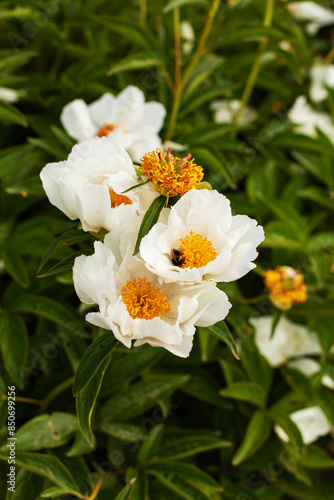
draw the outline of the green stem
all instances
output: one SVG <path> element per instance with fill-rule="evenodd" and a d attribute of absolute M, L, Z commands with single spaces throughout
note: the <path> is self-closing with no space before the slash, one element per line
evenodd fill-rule
<path fill-rule="evenodd" d="M 144 27 L 146 26 L 147 12 L 147 5 L 146 0 L 139 0 L 140 14 L 139 23 Z"/>
<path fill-rule="evenodd" d="M 267 43 L 267 39 L 263 38 L 259 47 L 257 55 L 255 59 L 243 93 L 241 101 L 241 105 L 238 110 L 235 117 L 235 124 L 238 124 L 244 110 L 248 103 L 254 88 L 255 84 L 257 80 L 261 64 L 261 60 Z M 263 25 L 265 27 L 270 27 L 272 22 L 273 14 L 274 10 L 275 0 L 268 0 L 267 3 Z"/>
<path fill-rule="evenodd" d="M 188 66 L 178 86 L 177 86 L 170 118 L 167 134 L 166 140 L 172 139 L 173 134 L 175 127 L 177 118 L 181 103 L 182 95 L 184 89 L 189 80 L 192 73 L 200 57 L 204 51 L 206 42 L 212 27 L 213 21 L 219 6 L 221 0 L 214 0 L 211 8 L 204 28 L 198 45 L 193 57 Z"/>
<path fill-rule="evenodd" d="M 48 395 L 42 402 L 41 407 L 41 413 L 43 413 L 53 399 L 65 390 L 73 385 L 74 380 L 74 376 L 73 376 L 68 379 L 64 381 L 53 389 Z"/>
<path fill-rule="evenodd" d="M 181 79 L 181 67 L 182 63 L 181 50 L 180 25 L 180 20 L 179 9 L 175 7 L 174 12 L 174 28 L 175 50 L 175 88 L 178 89 L 180 85 Z"/>

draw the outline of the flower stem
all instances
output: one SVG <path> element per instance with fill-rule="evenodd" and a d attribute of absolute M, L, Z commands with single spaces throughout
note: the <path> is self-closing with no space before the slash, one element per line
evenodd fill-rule
<path fill-rule="evenodd" d="M 43 401 L 35 399 L 22 397 L 17 397 L 16 395 L 15 399 L 16 401 L 21 402 L 38 405 L 42 406 Z M 3 399 L 7 400 L 9 398 L 5 395 L 1 395 L 1 399 Z"/>
<path fill-rule="evenodd" d="M 323 64 L 328 65 L 326 64 L 331 64 L 333 62 L 334 58 L 334 47 L 333 47 L 324 59 L 323 62 Z"/>
<path fill-rule="evenodd" d="M 180 85 L 181 79 L 181 67 L 182 63 L 181 50 L 180 25 L 180 19 L 179 8 L 174 8 L 174 32 L 175 54 L 175 88 L 178 89 Z"/>
<path fill-rule="evenodd" d="M 182 78 L 177 86 L 172 109 L 171 113 L 171 117 L 169 123 L 166 140 L 172 139 L 173 134 L 177 118 L 181 103 L 182 94 L 185 87 L 188 82 L 193 71 L 200 57 L 204 51 L 206 42 L 212 27 L 213 21 L 219 6 L 221 0 L 214 0 L 212 5 L 204 28 L 198 45 L 193 57 L 188 66 Z"/>
<path fill-rule="evenodd" d="M 92 493 L 88 499 L 89 500 L 94 500 L 96 499 L 99 492 L 102 484 L 103 478 L 100 476 L 98 480 Z"/>
<path fill-rule="evenodd" d="M 144 26 L 144 27 L 146 26 L 147 12 L 147 4 L 146 0 L 139 0 L 139 5 L 140 9 L 139 20 L 140 25 Z"/>
<path fill-rule="evenodd" d="M 235 117 L 235 124 L 238 124 L 244 110 L 248 103 L 254 88 L 255 84 L 257 80 L 261 64 L 261 59 L 265 49 L 267 43 L 267 39 L 263 38 L 260 45 L 249 76 L 242 97 L 241 101 L 241 105 L 238 110 Z M 275 0 L 268 0 L 265 13 L 263 25 L 265 27 L 269 27 L 271 26 L 273 14 L 274 10 Z"/>

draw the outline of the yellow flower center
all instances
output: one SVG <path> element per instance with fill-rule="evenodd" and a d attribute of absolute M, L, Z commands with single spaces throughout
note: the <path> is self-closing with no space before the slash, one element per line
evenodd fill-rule
<path fill-rule="evenodd" d="M 294 269 L 288 266 L 280 266 L 275 269 L 271 269 L 263 273 L 264 277 L 264 282 L 266 287 L 270 293 L 270 298 L 276 307 L 282 310 L 287 310 L 291 308 L 294 303 L 301 303 L 307 301 L 307 288 L 304 282 L 304 276 Z"/>
<path fill-rule="evenodd" d="M 195 233 L 191 229 L 190 233 L 181 240 L 180 250 L 172 250 L 172 262 L 182 268 L 199 268 L 204 266 L 216 258 L 218 254 L 209 240 L 201 234 Z"/>
<path fill-rule="evenodd" d="M 123 302 L 126 306 L 129 314 L 133 319 L 137 318 L 149 320 L 155 317 L 161 317 L 163 313 L 168 313 L 171 309 L 171 308 L 168 302 L 168 296 L 158 288 L 153 287 L 153 283 L 148 281 L 146 277 L 136 279 L 132 275 L 130 279 L 121 289 Z"/>
<path fill-rule="evenodd" d="M 98 137 L 103 137 L 108 136 L 108 134 L 117 128 L 118 128 L 118 125 L 114 124 L 107 124 L 103 126 L 102 126 L 98 132 Z"/>
<path fill-rule="evenodd" d="M 111 203 L 111 207 L 114 208 L 119 206 L 122 204 L 127 205 L 132 204 L 132 201 L 126 196 L 119 194 L 116 193 L 113 189 L 109 188 L 109 191 Z"/>
<path fill-rule="evenodd" d="M 185 158 L 181 159 L 172 155 L 169 148 L 167 152 L 162 153 L 160 149 L 146 154 L 142 157 L 139 171 L 148 178 L 156 190 L 165 196 L 171 197 L 179 195 L 183 195 L 191 189 L 194 189 L 203 177 L 203 170 L 201 166 L 196 165 L 189 154 Z"/>

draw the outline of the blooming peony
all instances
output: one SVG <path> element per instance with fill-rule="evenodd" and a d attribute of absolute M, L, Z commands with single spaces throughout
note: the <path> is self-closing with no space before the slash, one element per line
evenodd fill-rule
<path fill-rule="evenodd" d="M 97 304 L 100 311 L 88 313 L 86 317 L 87 321 L 98 326 L 112 331 L 115 337 L 126 346 L 130 348 L 133 340 L 135 347 L 147 343 L 153 346 L 163 347 L 177 356 L 187 357 L 191 350 L 196 326 L 208 326 L 225 318 L 231 306 L 226 295 L 216 287 L 214 283 L 204 283 L 200 285 L 181 286 L 176 283 L 158 283 L 157 276 L 151 273 L 139 259 L 131 255 L 131 246 L 123 248 L 125 255 L 123 260 L 121 253 L 117 256 L 112 250 L 117 246 L 113 233 L 109 233 L 103 242 L 95 242 L 95 253 L 91 256 L 81 256 L 76 259 L 73 270 L 73 278 L 76 291 L 81 301 L 88 304 Z"/>
<path fill-rule="evenodd" d="M 145 262 L 148 269 L 162 279 L 169 282 L 190 283 L 199 283 L 203 280 L 226 281 L 233 281 L 243 276 L 255 266 L 253 261 L 258 254 L 256 250 L 257 245 L 263 241 L 264 237 L 263 229 L 255 220 L 243 215 L 232 216 L 229 200 L 223 195 L 214 190 L 190 190 L 172 207 L 166 224 L 160 223 L 156 224 L 142 240 L 140 247 L 140 255 Z"/>
<path fill-rule="evenodd" d="M 309 331 L 305 326 L 293 323 L 284 316 L 281 317 L 275 329 L 274 335 L 271 338 L 272 320 L 272 316 L 265 316 L 257 318 L 251 318 L 250 322 L 255 331 L 255 342 L 260 352 L 267 360 L 271 366 L 275 367 L 280 365 L 286 363 L 288 359 L 308 355 L 316 355 L 320 354 L 320 348 L 317 336 L 314 332 Z"/>
<path fill-rule="evenodd" d="M 166 111 L 163 105 L 157 102 L 151 102 L 145 103 L 145 96 L 141 90 L 133 86 L 129 86 L 115 97 L 109 93 L 104 94 L 100 99 L 88 105 L 81 99 L 77 99 L 66 105 L 62 111 L 60 119 L 67 133 L 79 142 L 97 136 L 110 136 L 119 144 L 126 149 L 133 160 L 139 162 L 141 157 L 146 153 L 160 147 L 161 143 L 158 133 L 162 127 Z"/>
<path fill-rule="evenodd" d="M 290 121 L 296 125 L 296 131 L 312 137 L 317 137 L 316 128 L 317 127 L 328 136 L 331 141 L 334 142 L 334 124 L 329 114 L 322 112 L 317 112 L 308 104 L 305 96 L 299 96 L 296 100 L 293 106 L 289 111 L 288 114 Z"/>
<path fill-rule="evenodd" d="M 313 407 L 305 408 L 295 412 L 290 415 L 291 420 L 295 423 L 301 433 L 304 444 L 309 444 L 317 440 L 321 436 L 328 434 L 330 427 L 329 423 L 321 408 L 314 406 Z M 275 430 L 279 437 L 285 442 L 289 441 L 289 438 L 283 429 L 279 426 L 275 426 Z"/>
<path fill-rule="evenodd" d="M 91 139 L 74 146 L 67 160 L 60 162 L 47 164 L 42 170 L 40 176 L 47 195 L 51 203 L 61 210 L 71 219 L 80 219 L 84 230 L 97 232 L 102 228 L 109 230 L 126 222 L 137 215 L 143 215 L 157 194 L 146 186 L 121 194 L 127 189 L 139 183 L 132 161 L 124 149 L 108 137 Z"/>
<path fill-rule="evenodd" d="M 311 100 L 315 102 L 319 102 L 323 100 L 328 96 L 328 92 L 326 86 L 330 87 L 334 87 L 334 65 L 315 64 L 310 71 L 311 82 L 310 93 Z"/>

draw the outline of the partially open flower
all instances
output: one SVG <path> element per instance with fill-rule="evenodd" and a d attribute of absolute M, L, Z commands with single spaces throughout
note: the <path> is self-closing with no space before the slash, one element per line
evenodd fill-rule
<path fill-rule="evenodd" d="M 124 224 L 132 218 L 145 215 L 144 214 L 157 194 L 146 186 L 123 193 L 139 182 L 131 160 L 127 152 L 110 138 L 95 138 L 83 142 L 73 147 L 72 151 L 66 161 L 46 164 L 40 175 L 47 195 L 51 203 L 61 210 L 71 219 L 80 219 L 83 229 L 87 231 L 97 232 L 102 228 L 109 231 L 116 226 Z"/>
<path fill-rule="evenodd" d="M 312 137 L 317 137 L 317 132 L 316 128 L 319 128 L 323 133 L 327 135 L 330 140 L 334 143 L 334 125 L 330 114 L 323 112 L 319 112 L 312 108 L 308 103 L 306 97 L 302 95 L 298 97 L 290 110 L 289 109 L 288 116 L 290 121 L 296 124 L 295 131 Z"/>
<path fill-rule="evenodd" d="M 66 105 L 61 114 L 61 121 L 68 134 L 79 142 L 97 136 L 101 137 L 110 136 L 119 144 L 126 149 L 134 161 L 139 161 L 142 155 L 162 145 L 158 133 L 162 127 L 166 111 L 163 105 L 157 102 L 151 102 L 145 103 L 145 96 L 139 88 L 133 86 L 129 86 L 115 97 L 109 93 L 104 94 L 100 99 L 88 105 L 81 99 L 77 99 Z"/>
<path fill-rule="evenodd" d="M 322 6 L 317 3 L 310 1 L 304 1 L 298 2 L 287 3 L 287 7 L 294 18 L 303 21 L 308 21 L 307 30 L 310 35 L 316 35 L 320 28 L 333 24 L 334 24 L 334 13 L 333 11 Z"/>
<path fill-rule="evenodd" d="M 145 262 L 148 269 L 166 281 L 176 281 L 180 283 L 199 283 L 205 280 L 228 282 L 239 279 L 256 266 L 252 261 L 258 256 L 256 246 L 264 240 L 263 228 L 257 225 L 257 221 L 244 215 L 232 216 L 229 199 L 215 190 L 192 190 L 184 195 L 170 210 L 168 222 L 155 224 L 148 234 L 142 239 L 140 247 L 140 255 Z"/>
<path fill-rule="evenodd" d="M 103 242 L 95 242 L 95 255 L 78 257 L 75 261 L 73 275 L 76 292 L 83 303 L 99 305 L 99 312 L 91 312 L 85 317 L 89 322 L 113 332 L 114 336 L 126 346 L 130 348 L 133 340 L 135 347 L 147 343 L 153 346 L 163 347 L 177 356 L 187 357 L 192 347 L 195 326 L 209 326 L 225 318 L 231 306 L 226 295 L 216 287 L 214 283 L 204 283 L 200 285 L 181 286 L 176 283 L 159 283 L 157 277 L 149 271 L 142 262 L 128 251 L 124 259 L 119 260 L 112 250 L 115 245 L 112 233 L 108 234 Z"/>
<path fill-rule="evenodd" d="M 165 196 L 171 197 L 179 195 L 183 195 L 190 190 L 195 188 L 203 178 L 203 170 L 201 166 L 196 165 L 189 154 L 185 157 L 181 159 L 171 154 L 170 148 L 165 153 L 158 149 L 155 151 L 145 154 L 141 160 L 141 165 L 138 170 L 149 179 L 156 191 Z"/>
<path fill-rule="evenodd" d="M 330 64 L 332 65 L 317 63 L 311 68 L 310 73 L 311 80 L 310 95 L 311 99 L 315 102 L 319 102 L 325 99 L 328 95 L 328 91 L 326 87 L 334 88 L 334 65 Z"/>
<path fill-rule="evenodd" d="M 330 425 L 326 416 L 320 407 L 314 405 L 313 407 L 305 408 L 292 413 L 290 416 L 291 420 L 296 424 L 301 434 L 304 444 L 309 444 L 315 441 L 320 437 L 330 433 Z M 275 430 L 278 435 L 283 441 L 287 442 L 291 439 L 280 426 L 275 426 Z"/>
<path fill-rule="evenodd" d="M 307 329 L 304 325 L 294 323 L 282 315 L 277 324 L 273 335 L 271 336 L 273 321 L 272 316 L 263 316 L 258 318 L 251 318 L 250 323 L 254 328 L 254 340 L 260 352 L 267 360 L 270 365 L 274 367 L 284 364 L 289 360 L 303 357 L 307 355 L 319 355 L 321 351 L 318 339 L 316 333 Z"/>
<path fill-rule="evenodd" d="M 285 311 L 291 308 L 293 304 L 306 302 L 307 296 L 307 288 L 304 282 L 304 276 L 294 269 L 288 266 L 280 266 L 275 269 L 271 269 L 263 273 L 265 279 L 264 282 L 266 287 L 270 293 L 269 297 L 273 304 L 280 310 Z"/>

